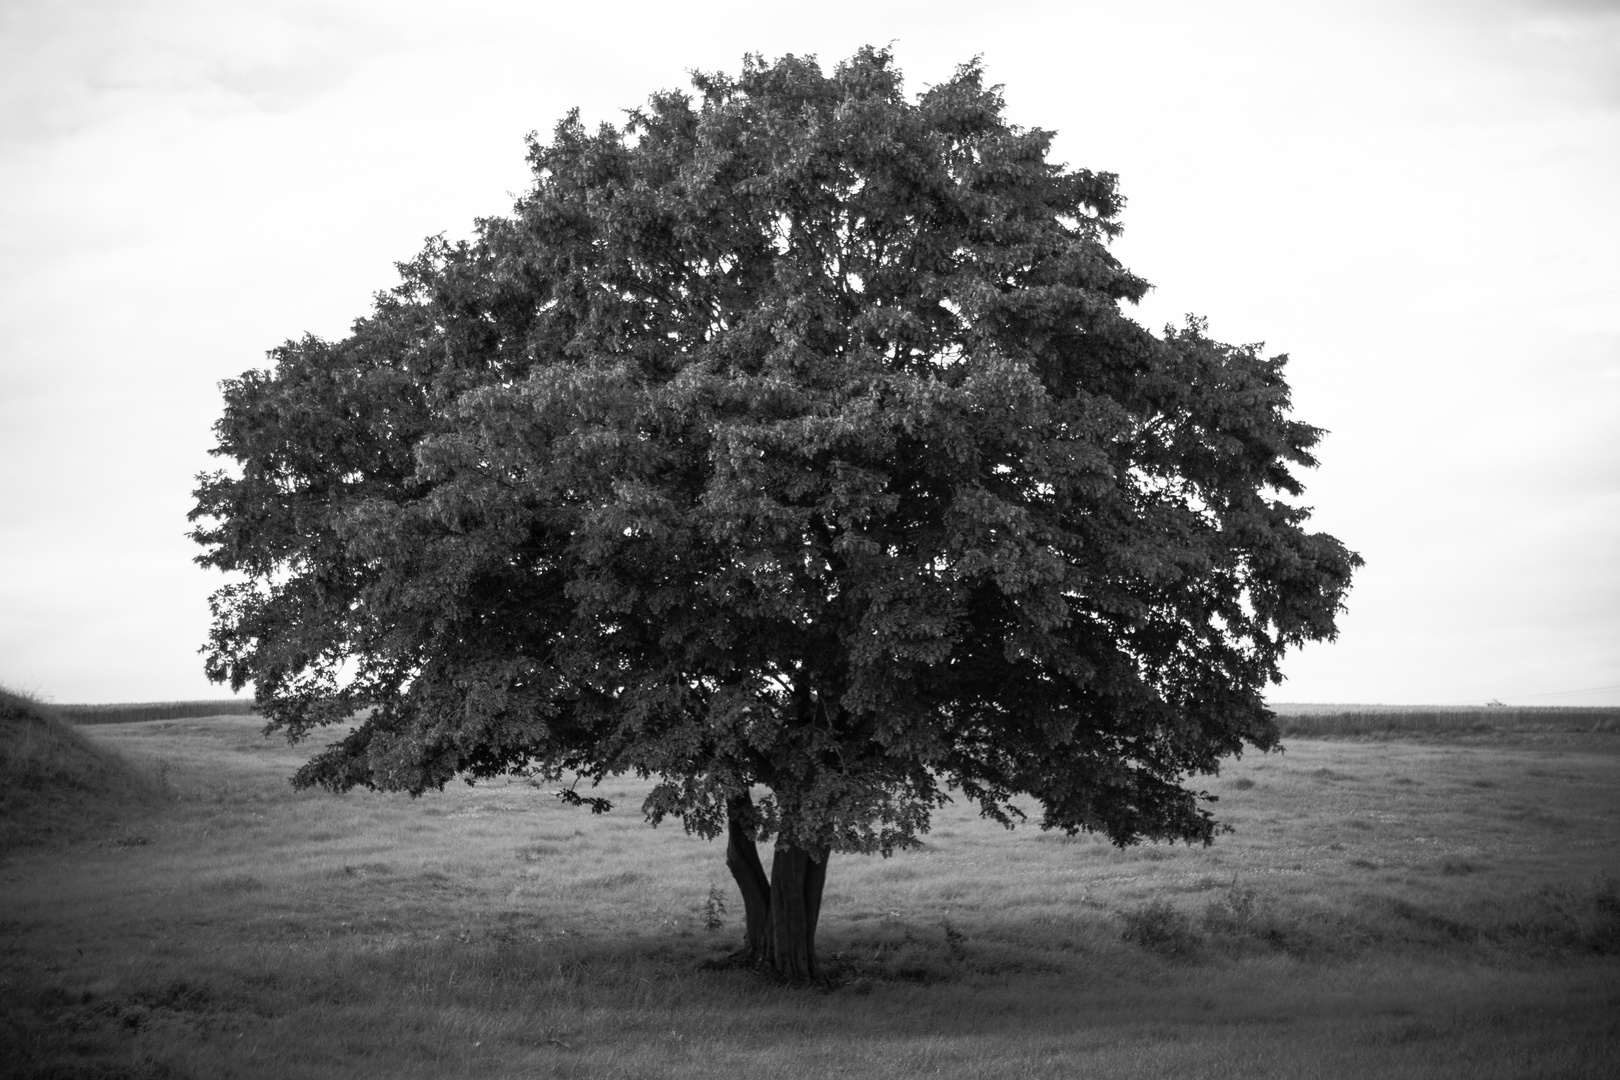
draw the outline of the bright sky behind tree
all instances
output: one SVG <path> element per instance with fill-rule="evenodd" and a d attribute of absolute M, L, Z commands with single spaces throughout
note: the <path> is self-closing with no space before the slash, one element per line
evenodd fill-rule
<path fill-rule="evenodd" d="M 616 121 L 658 89 L 687 86 L 689 69 L 737 71 L 744 52 L 815 54 L 828 69 L 864 44 L 889 45 L 914 92 L 980 54 L 1014 122 L 1056 130 L 1054 159 L 1118 174 L 1128 202 L 1116 254 L 1156 287 L 1136 315 L 1150 327 L 1205 314 L 1213 337 L 1289 353 L 1297 416 L 1330 431 L 1307 483 L 1315 523 L 1366 557 L 1336 641 L 1293 656 L 1276 702 L 1620 704 L 1620 3 L 1597 0 L 1432 0 L 1422 3 L 828 3 L 779 10 L 756 4 L 381 3 L 368 0 L 6 0 L 0 7 L 0 682 L 60 701 L 126 701 L 221 696 L 201 675 L 208 595 L 222 580 L 195 567 L 185 519 L 221 405 L 216 383 L 264 362 L 265 349 L 306 332 L 340 338 L 427 235 L 468 236 L 474 217 L 506 213 L 527 182 L 523 140 L 578 106 L 587 122 Z"/>

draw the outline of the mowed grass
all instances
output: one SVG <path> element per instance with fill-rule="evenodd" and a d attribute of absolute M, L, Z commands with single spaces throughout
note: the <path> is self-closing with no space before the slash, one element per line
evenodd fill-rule
<path fill-rule="evenodd" d="M 746 973 L 701 970 L 740 938 L 740 911 L 718 845 L 642 824 L 638 782 L 608 785 L 615 811 L 597 818 L 520 782 L 454 788 L 430 797 L 292 792 L 285 781 L 306 751 L 260 737 L 258 719 L 231 716 L 98 727 L 82 733 L 158 783 L 166 796 L 67 848 L 15 852 L 0 869 L 0 1071 L 9 1076 L 186 1077 L 1409 1077 L 1613 1077 L 1620 1057 L 1620 739 L 1608 734 L 1530 734 L 1465 742 L 1292 739 L 1285 754 L 1247 757 L 1207 781 L 1233 831 L 1210 849 L 1151 845 L 1120 851 L 1094 839 L 1000 829 L 959 805 L 940 814 L 922 846 L 891 859 L 834 856 L 819 943 L 836 985 L 792 990 Z"/>

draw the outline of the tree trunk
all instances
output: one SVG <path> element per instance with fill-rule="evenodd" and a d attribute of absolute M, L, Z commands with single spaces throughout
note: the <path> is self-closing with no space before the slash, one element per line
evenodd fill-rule
<path fill-rule="evenodd" d="M 810 850 L 777 842 L 768 879 L 755 843 L 756 817 L 751 797 L 745 793 L 728 801 L 726 863 L 743 897 L 745 920 L 745 946 L 717 966 L 747 966 L 763 968 L 790 982 L 809 982 L 818 976 L 814 945 L 829 856 L 828 850 Z"/>
<path fill-rule="evenodd" d="M 754 836 L 755 815 L 751 798 L 746 792 L 728 801 L 728 841 L 726 851 L 726 863 L 736 882 L 743 899 L 745 919 L 745 941 L 743 949 L 732 957 L 733 962 L 753 966 L 766 961 L 770 953 L 771 889 L 758 853 Z"/>
<path fill-rule="evenodd" d="M 775 848 L 770 887 L 770 966 L 778 976 L 789 982 L 808 982 L 818 977 L 814 941 L 829 854 L 825 849 L 813 852 L 779 840 Z"/>

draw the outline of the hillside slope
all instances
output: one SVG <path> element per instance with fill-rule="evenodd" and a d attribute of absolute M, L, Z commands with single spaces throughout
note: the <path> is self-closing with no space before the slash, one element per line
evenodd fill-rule
<path fill-rule="evenodd" d="M 118 755 L 97 746 L 43 704 L 23 695 L 0 688 L 0 858 L 22 848 L 52 846 L 113 829 L 120 820 L 149 808 L 160 799 L 157 785 Z"/>

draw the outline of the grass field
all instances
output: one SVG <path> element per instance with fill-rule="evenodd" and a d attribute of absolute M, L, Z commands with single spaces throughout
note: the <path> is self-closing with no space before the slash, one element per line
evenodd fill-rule
<path fill-rule="evenodd" d="M 1207 783 L 1235 831 L 1209 849 L 1148 846 L 1122 851 L 1090 839 L 1000 829 L 957 807 L 939 815 L 923 846 L 892 859 L 833 857 L 819 946 L 840 978 L 832 989 L 794 990 L 698 965 L 735 945 L 741 922 L 719 847 L 640 822 L 638 783 L 610 785 L 615 812 L 597 818 L 520 783 L 457 788 L 426 798 L 291 792 L 285 780 L 305 752 L 260 737 L 258 718 L 230 716 L 97 726 L 78 733 L 124 761 L 159 794 L 73 839 L 13 850 L 0 869 L 0 1071 L 26 1077 L 1427 1077 L 1613 1077 L 1620 1058 L 1620 737 L 1603 730 L 1464 733 L 1457 738 L 1290 738 L 1287 753 L 1247 757 Z"/>

